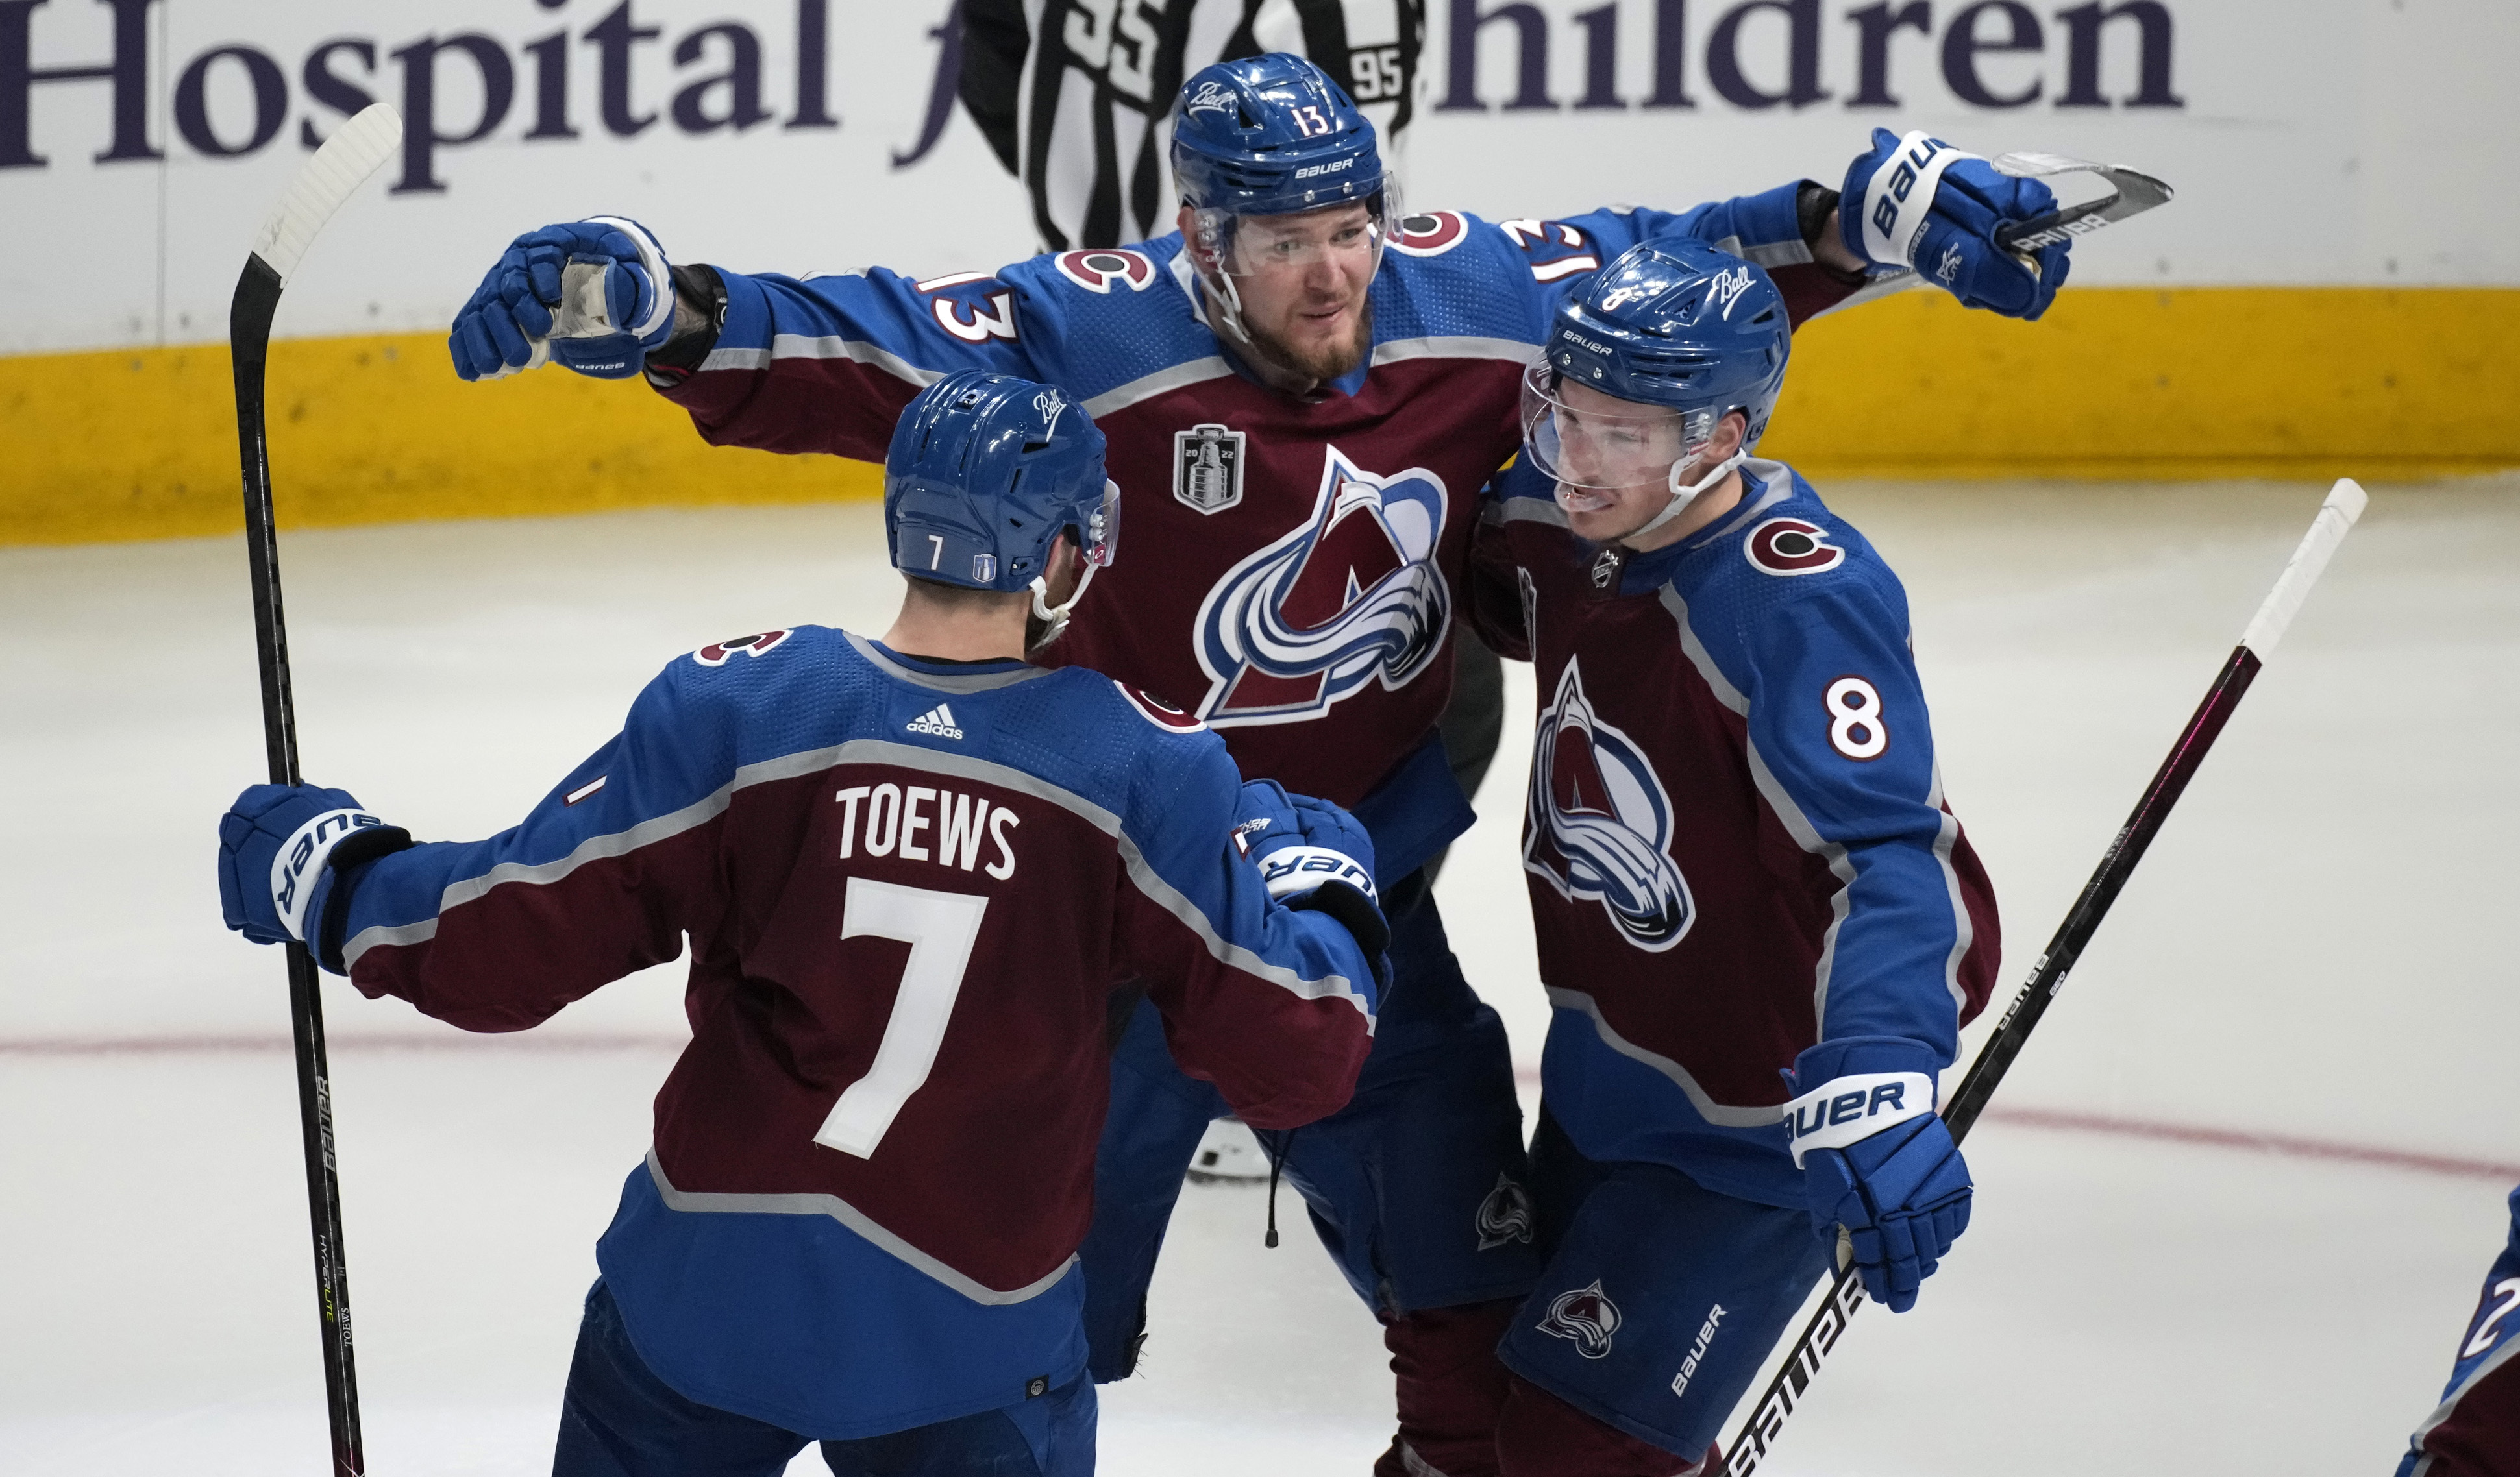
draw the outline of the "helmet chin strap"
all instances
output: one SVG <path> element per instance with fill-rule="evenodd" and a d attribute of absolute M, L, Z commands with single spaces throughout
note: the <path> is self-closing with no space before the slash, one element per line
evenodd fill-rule
<path fill-rule="evenodd" d="M 1047 574 L 1037 576 L 1031 584 L 1032 598 L 1031 614 L 1049 625 L 1041 644 L 1046 645 L 1062 634 L 1072 612 L 1088 587 L 1098 566 L 1086 560 L 1076 586 L 1065 602 L 1054 607 L 1047 604 Z"/>
<path fill-rule="evenodd" d="M 1670 503 L 1645 524 L 1619 538 L 1619 542 L 1633 546 L 1636 540 L 1648 536 L 1680 515 L 1703 493 L 1747 459 L 1749 452 L 1744 447 L 1721 462 L 1697 481 L 1684 486 L 1680 479 L 1685 463 L 1674 463 L 1669 475 Z"/>

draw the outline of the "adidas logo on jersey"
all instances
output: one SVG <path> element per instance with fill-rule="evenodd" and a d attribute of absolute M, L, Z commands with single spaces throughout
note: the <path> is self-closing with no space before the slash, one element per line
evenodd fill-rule
<path fill-rule="evenodd" d="M 940 703 L 932 709 L 908 723 L 905 728 L 909 732 L 956 739 L 963 739 L 965 735 L 951 712 L 949 704 Z"/>

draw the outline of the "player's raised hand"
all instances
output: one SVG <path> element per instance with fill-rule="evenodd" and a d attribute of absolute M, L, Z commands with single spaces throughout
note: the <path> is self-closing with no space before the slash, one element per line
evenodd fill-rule
<path fill-rule="evenodd" d="M 349 866 L 411 845 L 408 832 L 365 811 L 348 791 L 312 785 L 255 784 L 243 791 L 219 824 L 218 882 L 225 924 L 257 944 L 306 940 L 310 927 L 320 924 L 335 876 L 334 863 Z"/>
<path fill-rule="evenodd" d="M 1868 1294 L 1900 1313 L 1913 1306 L 1922 1278 L 1931 1275 L 1968 1222 L 1973 1186 L 1961 1156 L 1934 1106 L 1937 1058 L 1924 1045 L 1901 1038 L 1868 1037 L 1826 1041 L 1800 1053 L 1793 1076 L 1803 1093 L 1787 1105 L 1787 1125 L 1795 1160 L 1806 1176 L 1806 1195 L 1817 1237 L 1833 1250 L 1839 1246 L 1842 1227 Z"/>
<path fill-rule="evenodd" d="M 1918 131 L 1903 138 L 1875 128 L 1872 148 L 1850 164 L 1840 204 L 1840 228 L 1849 248 L 1880 267 L 1912 267 L 1924 279 L 1954 293 L 1966 306 L 2033 321 L 2045 312 L 2070 270 L 2069 246 L 2059 242 L 2027 258 L 1998 245 L 1995 234 L 2002 225 L 2033 220 L 2055 210 L 2054 194 L 2040 180 L 2004 173 L 1984 157 L 1967 154 Z"/>
<path fill-rule="evenodd" d="M 448 344 L 458 374 L 467 380 L 501 378 L 551 359 L 582 374 L 603 378 L 628 378 L 641 370 L 647 352 L 664 343 L 674 325 L 674 295 L 669 263 L 651 232 L 625 217 L 600 217 L 553 225 L 515 239 L 456 316 Z M 572 265 L 594 270 L 569 272 Z"/>

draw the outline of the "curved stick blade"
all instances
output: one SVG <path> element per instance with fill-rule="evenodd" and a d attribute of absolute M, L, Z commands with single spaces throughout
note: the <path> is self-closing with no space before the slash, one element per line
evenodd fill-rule
<path fill-rule="evenodd" d="M 311 241 L 345 199 L 399 148 L 403 134 L 402 120 L 390 106 L 381 103 L 369 106 L 342 125 L 300 168 L 253 241 L 252 249 L 286 284 Z"/>

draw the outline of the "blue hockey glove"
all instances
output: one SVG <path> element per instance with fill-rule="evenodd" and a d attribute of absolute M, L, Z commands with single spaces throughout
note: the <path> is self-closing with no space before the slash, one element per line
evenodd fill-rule
<path fill-rule="evenodd" d="M 1787 1105 L 1787 1125 L 1795 1160 L 1804 1173 L 1806 1199 L 1817 1236 L 1835 1252 L 1843 1226 L 1867 1293 L 1900 1313 L 1913 1306 L 1921 1280 L 1932 1274 L 1968 1223 L 1972 1186 L 1963 1159 L 1935 1109 L 1936 1056 L 1926 1046 L 1898 1037 L 1867 1037 L 1825 1042 L 1800 1052 L 1790 1080 L 1812 1086 Z"/>
<path fill-rule="evenodd" d="M 1996 230 L 2004 223 L 2029 221 L 2055 210 L 2054 194 L 2041 181 L 2002 173 L 1982 157 L 1967 154 L 1918 131 L 1902 138 L 1876 127 L 1871 150 L 1852 161 L 1840 200 L 1840 231 L 1850 250 L 1882 267 L 1912 266 L 1921 277 L 1954 293 L 1966 306 L 2032 321 L 2042 316 L 2070 272 L 2069 243 L 2042 247 L 2030 261 L 1996 245 Z"/>
<path fill-rule="evenodd" d="M 1258 864 L 1271 896 L 1291 908 L 1328 913 L 1345 925 L 1379 970 L 1389 936 L 1373 877 L 1373 848 L 1369 832 L 1350 813 L 1335 804 L 1310 796 L 1289 794 L 1275 781 L 1253 781 L 1242 785 L 1238 804 L 1237 847 Z"/>
<path fill-rule="evenodd" d="M 601 378 L 628 378 L 640 372 L 648 352 L 666 342 L 674 324 L 674 294 L 670 265 L 653 236 L 636 222 L 620 217 L 600 217 L 555 225 L 516 238 L 456 316 L 448 343 L 458 375 L 468 380 L 500 378 L 533 366 L 548 357 L 579 373 Z M 571 265 L 593 268 L 593 272 L 568 273 Z"/>
<path fill-rule="evenodd" d="M 303 942 L 324 922 L 337 875 L 359 864 L 412 844 L 408 832 L 365 812 L 347 791 L 311 785 L 256 784 L 244 790 L 219 824 L 218 882 L 225 924 L 256 943 Z"/>

